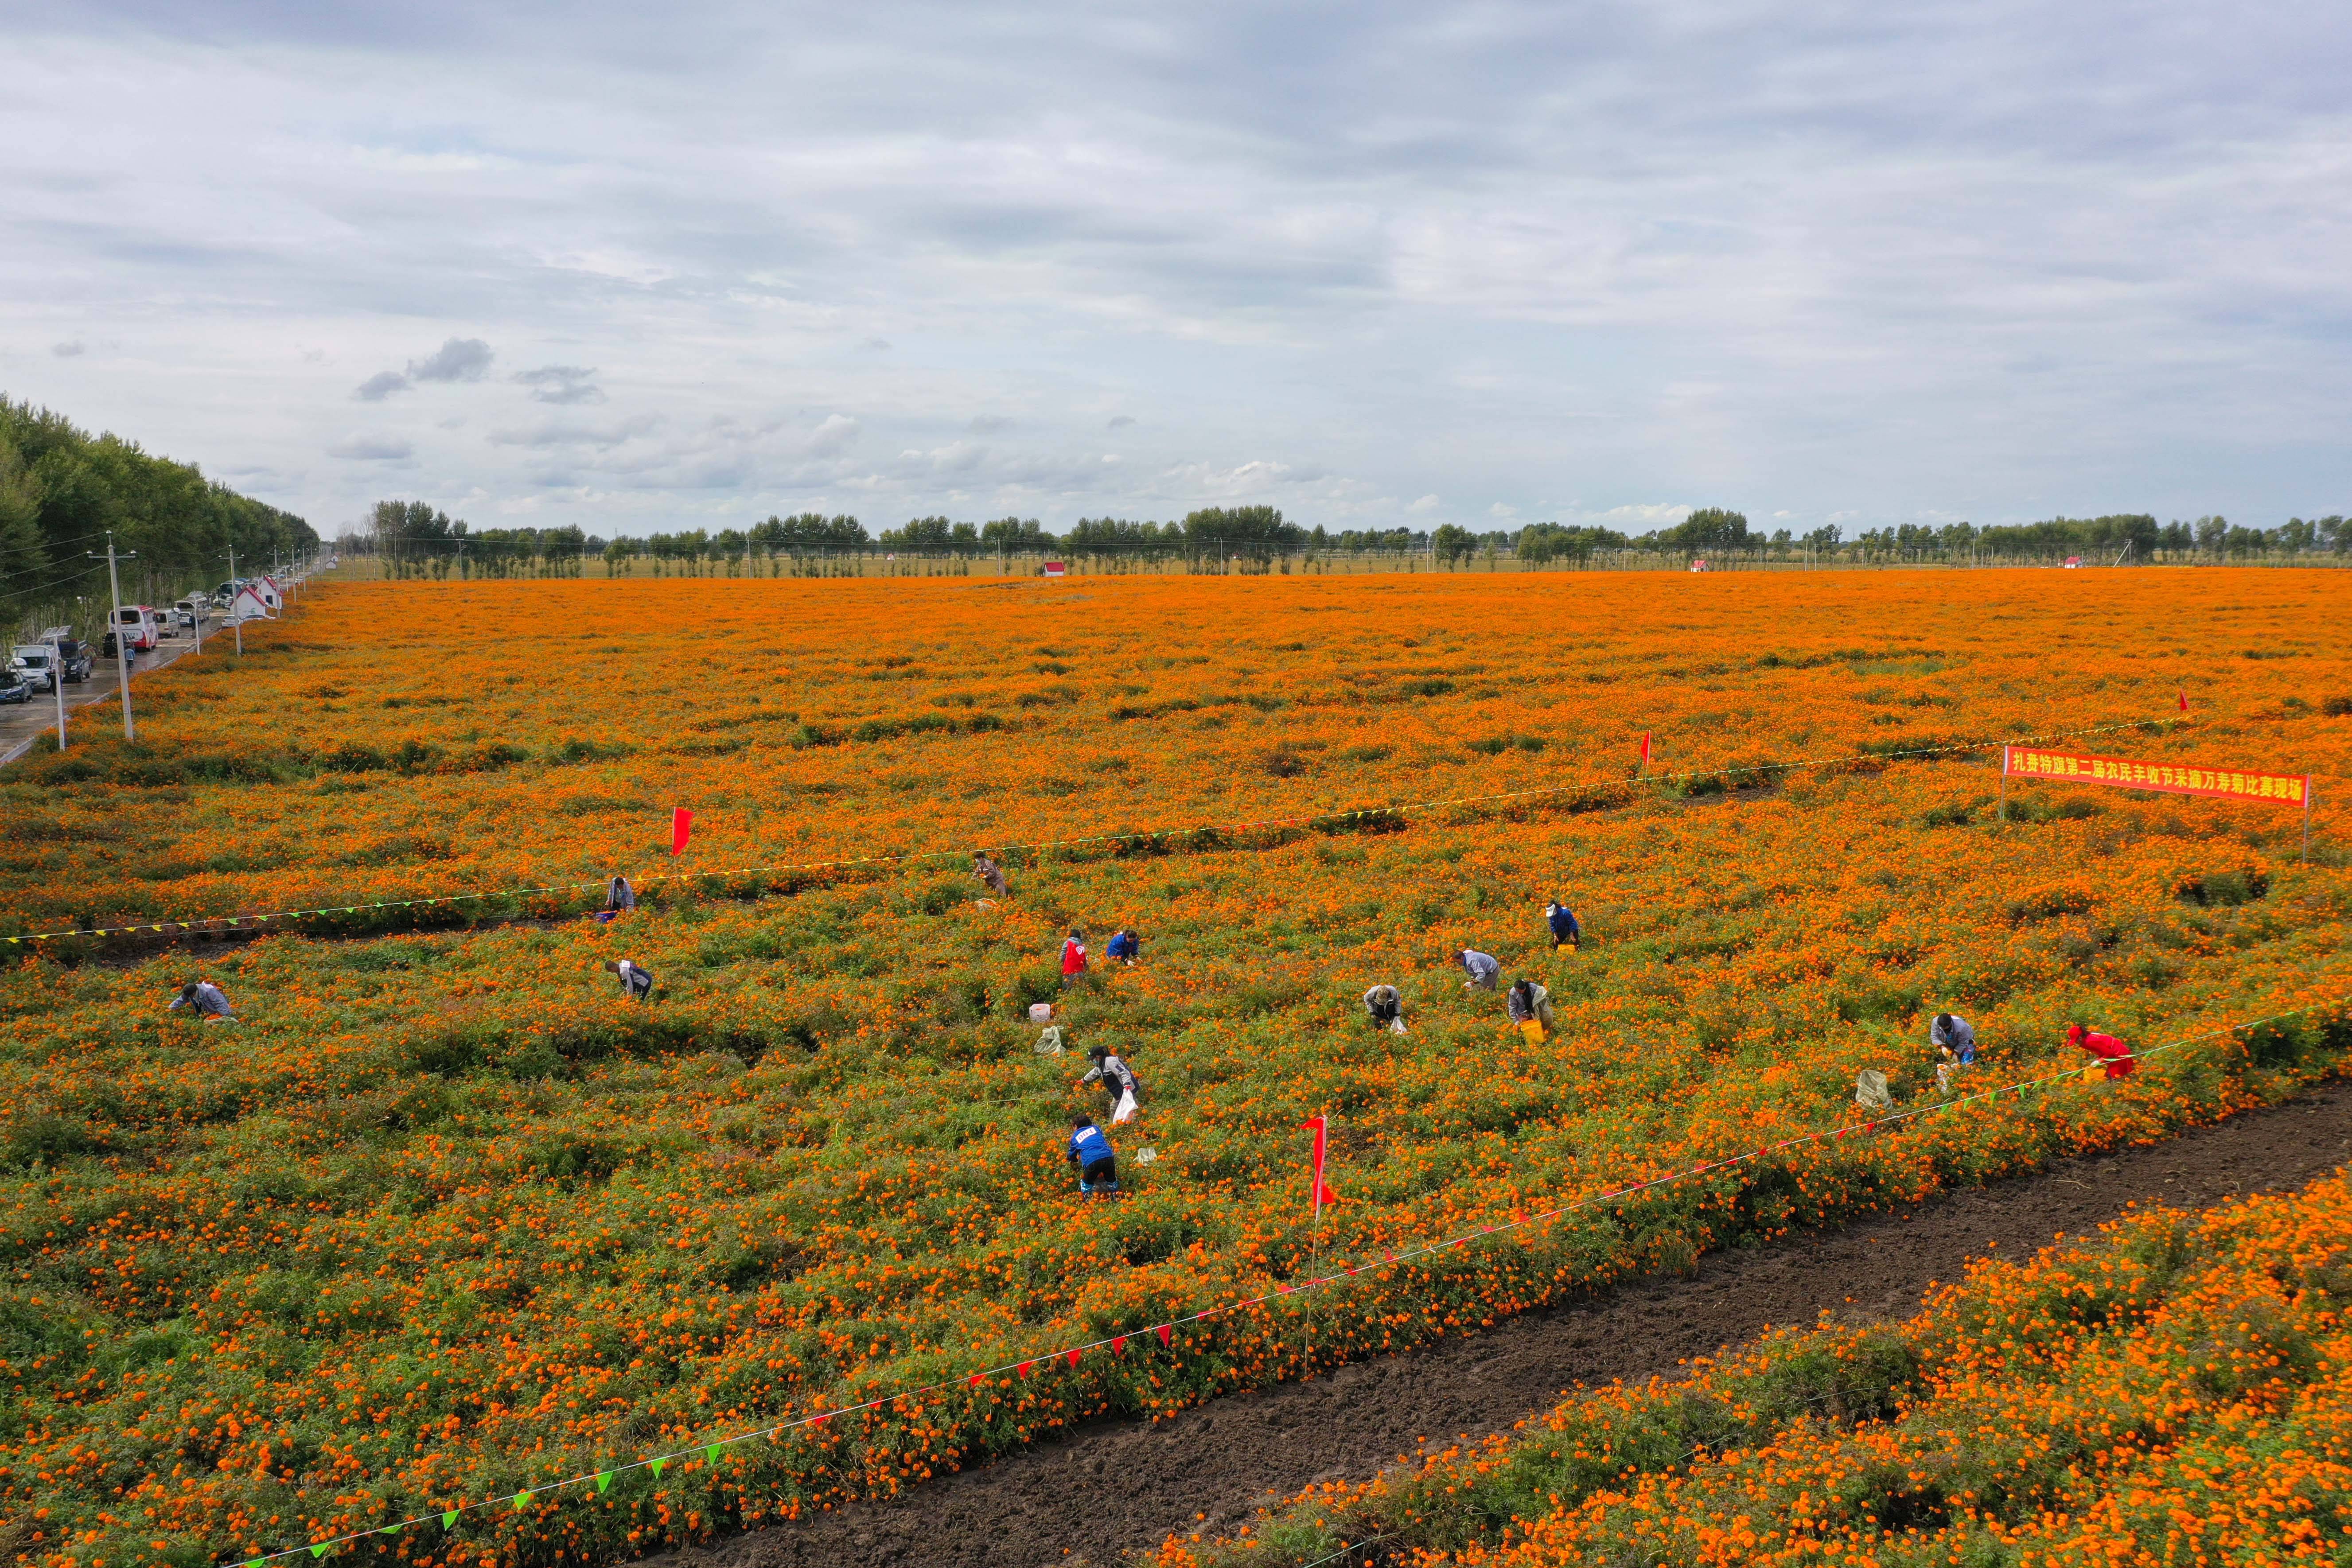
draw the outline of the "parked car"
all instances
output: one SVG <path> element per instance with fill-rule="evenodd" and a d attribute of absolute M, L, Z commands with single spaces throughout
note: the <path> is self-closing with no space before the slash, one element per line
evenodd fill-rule
<path fill-rule="evenodd" d="M 59 680 L 56 649 L 46 644 L 16 645 L 12 651 L 10 668 L 35 690 L 45 693 L 54 691 Z"/>
<path fill-rule="evenodd" d="M 172 613 L 172 624 L 179 629 L 194 632 L 205 610 L 203 595 L 193 595 L 178 600 Z"/>
<path fill-rule="evenodd" d="M 33 689 L 12 666 L 0 667 L 0 704 L 29 702 Z"/>
<path fill-rule="evenodd" d="M 87 679 L 91 672 L 95 656 L 91 646 L 75 639 L 70 626 L 60 625 L 43 628 L 39 635 L 40 644 L 55 650 L 59 670 L 66 684 L 78 684 Z"/>

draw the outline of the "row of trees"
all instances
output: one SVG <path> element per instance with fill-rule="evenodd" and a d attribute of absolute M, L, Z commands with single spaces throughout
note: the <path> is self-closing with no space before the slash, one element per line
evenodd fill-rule
<path fill-rule="evenodd" d="M 2339 515 L 2264 530 L 2240 527 L 2216 516 L 2160 525 L 2150 514 L 2121 514 L 2004 526 L 1904 524 L 1846 536 L 1834 523 L 1805 531 L 1753 530 L 1743 513 L 1722 508 L 1698 509 L 1673 526 L 1635 536 L 1601 527 L 1546 522 L 1484 533 L 1447 524 L 1432 531 L 1307 529 L 1269 506 L 1203 509 L 1171 522 L 1081 518 L 1060 536 L 1016 516 L 975 524 L 929 515 L 872 536 L 855 516 L 810 513 L 770 518 L 747 529 L 699 530 L 610 541 L 572 528 L 474 531 L 419 500 L 378 502 L 367 531 L 338 542 L 344 553 L 383 555 L 393 574 L 576 574 L 586 559 L 599 558 L 616 574 L 648 561 L 654 572 L 770 574 L 862 555 L 1003 559 L 1059 553 L 1142 564 L 1184 562 L 1196 571 L 1342 554 L 1423 555 L 1446 567 L 1507 559 L 1535 565 L 1721 559 L 1727 563 L 1806 560 L 1822 563 L 2047 561 L 2069 556 L 2135 562 L 2299 558 L 2352 554 L 2352 527 Z"/>
<path fill-rule="evenodd" d="M 110 530 L 118 552 L 136 552 L 119 567 L 125 600 L 167 605 L 194 587 L 214 585 L 226 576 L 232 548 L 241 574 L 304 558 L 317 547 L 317 535 L 302 519 L 206 479 L 198 468 L 147 454 L 138 444 L 110 434 L 92 435 L 55 411 L 0 396 L 0 610 L 27 636 L 41 624 L 66 623 L 95 636 L 109 609 L 105 563 L 88 552 L 104 551 Z"/>

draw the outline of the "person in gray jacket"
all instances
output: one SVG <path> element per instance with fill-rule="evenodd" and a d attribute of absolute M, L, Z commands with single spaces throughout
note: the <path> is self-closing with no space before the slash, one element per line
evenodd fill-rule
<path fill-rule="evenodd" d="M 1506 993 L 1507 1014 L 1513 1025 L 1522 1026 L 1534 1022 L 1547 1037 L 1556 1025 L 1556 1015 L 1549 997 L 1548 988 L 1531 980 L 1522 978 Z"/>
<path fill-rule="evenodd" d="M 973 875 L 998 899 L 1009 897 L 1009 885 L 1000 867 L 985 851 L 974 855 Z"/>
<path fill-rule="evenodd" d="M 206 1022 L 217 1021 L 237 1023 L 231 1005 L 223 990 L 208 979 L 200 979 L 187 983 L 166 1011 L 175 1011 L 187 1006 Z"/>
<path fill-rule="evenodd" d="M 1973 1064 L 1977 1045 L 1972 1026 L 1963 1018 L 1947 1012 L 1936 1015 L 1930 1028 L 1930 1043 L 1937 1052 L 1936 1071 L 1937 1092 L 1948 1093 L 1955 1075 L 1959 1069 Z"/>
<path fill-rule="evenodd" d="M 632 1001 L 643 1003 L 648 999 L 655 984 L 654 976 L 629 959 L 605 963 L 605 969 L 616 976 L 624 986 L 625 995 Z"/>
<path fill-rule="evenodd" d="M 1374 985 L 1364 994 L 1363 1002 L 1370 1018 L 1375 1028 L 1402 1035 L 1407 1032 L 1402 1017 L 1402 996 L 1395 986 L 1384 983 Z"/>
<path fill-rule="evenodd" d="M 1960 1065 L 1973 1065 L 1976 1047 L 1976 1037 L 1972 1027 L 1965 1019 L 1947 1011 L 1935 1016 L 1930 1027 L 1930 1044 L 1940 1052 L 1948 1052 Z"/>
<path fill-rule="evenodd" d="M 1500 965 L 1496 957 L 1473 950 L 1461 950 L 1454 955 L 1470 977 L 1465 984 L 1465 989 L 1496 989 L 1499 982 Z"/>

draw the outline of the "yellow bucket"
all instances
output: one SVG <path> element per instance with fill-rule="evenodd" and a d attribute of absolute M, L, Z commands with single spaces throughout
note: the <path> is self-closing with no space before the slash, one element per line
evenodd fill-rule
<path fill-rule="evenodd" d="M 2083 1070 L 2079 1076 L 2083 1082 L 2098 1082 L 2104 1079 L 2105 1073 L 2104 1067 L 2092 1067 Z"/>

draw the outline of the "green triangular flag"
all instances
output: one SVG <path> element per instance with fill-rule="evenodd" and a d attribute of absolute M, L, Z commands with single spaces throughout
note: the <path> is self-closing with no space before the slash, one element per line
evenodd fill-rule
<path fill-rule="evenodd" d="M 523 1508 L 533 1495 L 529 1489 L 517 1492 L 512 1500 L 513 1506 L 518 1510 Z"/>
<path fill-rule="evenodd" d="M 459 1510 L 453 1510 L 443 1512 L 441 1519 L 446 1530 L 451 1528 L 458 1516 Z"/>
<path fill-rule="evenodd" d="M 400 1523 L 394 1523 L 382 1528 L 379 1533 L 390 1534 L 398 1532 L 404 1526 Z"/>
<path fill-rule="evenodd" d="M 705 1452 L 707 1460 L 714 1466 L 720 1453 L 721 1445 L 715 1442 L 707 1446 Z"/>
<path fill-rule="evenodd" d="M 310 1549 L 316 1559 L 323 1556 L 328 1549 L 328 1543 L 315 1543 Z"/>
<path fill-rule="evenodd" d="M 596 1477 L 596 1489 L 600 1494 L 608 1489 L 613 1479 L 613 1472 L 603 1472 Z"/>
<path fill-rule="evenodd" d="M 257 1558 L 248 1561 L 243 1568 L 259 1568 L 263 1560 Z"/>
<path fill-rule="evenodd" d="M 650 1462 L 650 1467 L 655 1477 L 658 1479 L 663 1469 L 668 1461 L 667 1458 L 656 1458 Z"/>

